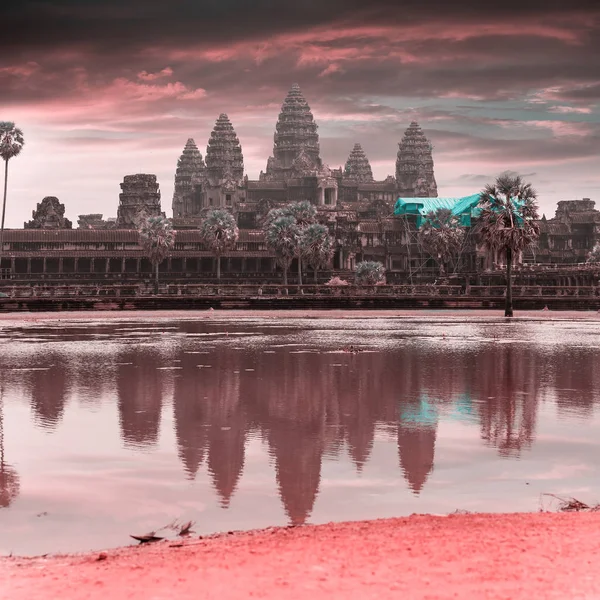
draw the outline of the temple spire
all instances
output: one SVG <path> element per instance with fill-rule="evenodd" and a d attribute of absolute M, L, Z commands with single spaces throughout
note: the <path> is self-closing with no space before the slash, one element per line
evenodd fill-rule
<path fill-rule="evenodd" d="M 346 162 L 344 172 L 344 178 L 356 181 L 362 183 L 368 183 L 373 182 L 373 176 L 370 164 L 361 145 L 356 143 Z"/>
<path fill-rule="evenodd" d="M 432 152 L 432 146 L 430 142 L 425 136 L 421 128 L 417 122 L 413 121 L 405 133 L 399 145 L 396 164 L 396 178 L 400 197 L 437 197 L 437 186 L 434 174 Z"/>
<path fill-rule="evenodd" d="M 232 124 L 226 114 L 221 114 L 217 120 L 209 140 L 206 153 L 206 172 L 211 185 L 217 185 L 224 180 L 231 180 L 241 186 L 244 174 L 243 158 L 241 146 Z"/>
<path fill-rule="evenodd" d="M 266 179 L 275 180 L 285 180 L 296 175 L 319 170 L 322 166 L 320 156 L 319 137 L 317 131 L 317 126 L 308 103 L 302 93 L 298 84 L 293 84 L 288 93 L 283 103 L 276 126 L 274 142 L 273 156 L 269 158 L 266 171 Z"/>
<path fill-rule="evenodd" d="M 177 163 L 172 209 L 174 217 L 182 217 L 189 216 L 198 212 L 199 207 L 194 207 L 194 193 L 196 186 L 200 184 L 205 172 L 205 165 L 201 154 L 194 140 L 189 138 Z"/>

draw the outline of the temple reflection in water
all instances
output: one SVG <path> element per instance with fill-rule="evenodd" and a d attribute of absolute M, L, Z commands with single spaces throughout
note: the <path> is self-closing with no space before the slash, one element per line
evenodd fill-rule
<path fill-rule="evenodd" d="M 600 372 L 594 368 L 593 354 L 582 352 L 573 356 L 577 370 L 558 351 L 533 349 L 522 344 L 488 344 L 461 348 L 414 345 L 354 354 L 314 348 L 223 343 L 191 343 L 188 337 L 184 343 L 174 341 L 164 344 L 140 343 L 134 339 L 94 355 L 69 351 L 67 347 L 45 349 L 43 353 L 24 351 L 31 368 L 20 368 L 24 356 L 0 357 L 3 392 L 28 401 L 34 425 L 51 432 L 59 427 L 71 401 L 91 411 L 107 404 L 117 405 L 123 448 L 131 452 L 150 452 L 161 436 L 161 428 L 172 427 L 178 456 L 186 479 L 193 480 L 206 472 L 223 507 L 228 507 L 237 490 L 245 465 L 249 439 L 259 439 L 267 446 L 281 501 L 291 524 L 304 523 L 311 514 L 320 489 L 324 460 L 347 456 L 360 476 L 370 459 L 376 439 L 397 440 L 398 467 L 413 494 L 421 494 L 435 468 L 440 421 L 458 421 L 471 428 L 479 428 L 481 441 L 505 457 L 516 457 L 534 445 L 539 403 L 551 395 L 559 411 L 590 414 L 600 388 Z M 18 474 L 6 463 L 2 483 L 2 505 L 7 506 L 18 491 Z M 201 335 L 190 323 L 186 333 Z"/>

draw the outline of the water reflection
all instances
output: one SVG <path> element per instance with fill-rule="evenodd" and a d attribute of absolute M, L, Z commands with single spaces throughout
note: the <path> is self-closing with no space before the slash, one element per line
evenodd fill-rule
<path fill-rule="evenodd" d="M 527 331 L 521 331 L 523 339 L 502 343 L 502 338 L 474 326 L 471 331 L 472 343 L 465 343 L 470 335 L 446 336 L 447 327 L 421 327 L 403 333 L 388 324 L 380 331 L 366 331 L 349 323 L 345 333 L 298 327 L 276 328 L 262 324 L 180 322 L 162 326 L 118 325 L 69 330 L 50 339 L 43 330 L 25 332 L 17 344 L 7 345 L 0 359 L 0 376 L 13 403 L 28 402 L 34 427 L 56 432 L 72 402 L 86 410 L 102 412 L 116 406 L 123 452 L 146 453 L 156 447 L 162 437 L 174 436 L 172 450 L 180 459 L 181 477 L 193 483 L 204 469 L 223 508 L 230 507 L 245 469 L 249 440 L 254 439 L 266 445 L 282 505 L 290 523 L 302 524 L 310 517 L 320 492 L 324 463 L 350 458 L 358 477 L 370 461 L 376 439 L 397 445 L 398 467 L 413 495 L 422 494 L 436 468 L 436 449 L 442 424 L 455 422 L 479 431 L 481 443 L 496 449 L 501 458 L 518 458 L 534 446 L 541 401 L 555 404 L 558 413 L 588 419 L 598 401 L 600 371 L 596 367 L 595 351 L 563 338 L 564 344 L 528 342 Z M 0 507 L 7 507 L 20 491 L 17 471 L 4 463 L 4 440 L 1 436 Z M 114 422 L 98 419 L 97 440 L 113 435 Z M 344 337 L 362 349 L 357 353 L 342 352 Z M 24 343 L 35 334 L 37 343 Z"/>
<path fill-rule="evenodd" d="M 20 488 L 19 476 L 14 467 L 5 462 L 4 443 L 4 419 L 3 415 L 4 395 L 4 386 L 0 381 L 0 508 L 8 508 L 19 494 Z"/>

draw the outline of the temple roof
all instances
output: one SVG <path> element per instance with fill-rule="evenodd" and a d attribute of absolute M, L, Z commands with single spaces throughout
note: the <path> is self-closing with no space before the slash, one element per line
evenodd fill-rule
<path fill-rule="evenodd" d="M 283 172 L 292 169 L 294 161 L 300 160 L 304 169 L 309 162 L 315 168 L 321 168 L 319 141 L 316 123 L 310 108 L 298 85 L 293 84 L 282 105 L 276 126 L 276 132 L 274 136 L 274 145 L 273 156 L 268 162 L 266 171 L 267 177 L 277 177 Z"/>
<path fill-rule="evenodd" d="M 207 176 L 213 185 L 217 184 L 224 179 L 230 178 L 240 185 L 243 179 L 244 171 L 243 158 L 241 146 L 232 124 L 226 114 L 221 114 L 217 120 L 214 128 L 209 139 L 205 159 L 207 171 Z"/>
<path fill-rule="evenodd" d="M 176 182 L 179 177 L 183 175 L 193 175 L 204 171 L 205 167 L 204 161 L 200 152 L 193 138 L 189 138 L 179 159 L 178 160 L 176 174 Z"/>
<path fill-rule="evenodd" d="M 369 183 L 374 181 L 371 167 L 368 159 L 362 147 L 359 143 L 356 143 L 353 148 L 346 162 L 343 176 L 349 179 L 361 182 Z"/>

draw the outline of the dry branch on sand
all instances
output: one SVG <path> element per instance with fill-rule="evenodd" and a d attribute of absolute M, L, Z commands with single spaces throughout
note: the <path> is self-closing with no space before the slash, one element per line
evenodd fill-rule
<path fill-rule="evenodd" d="M 541 511 L 545 511 L 547 510 L 544 506 L 543 497 L 548 497 L 552 499 L 550 503 L 554 502 L 556 506 L 556 510 L 559 512 L 593 512 L 600 511 L 600 504 L 589 505 L 573 497 L 563 497 L 549 493 L 543 493 L 540 499 Z"/>

